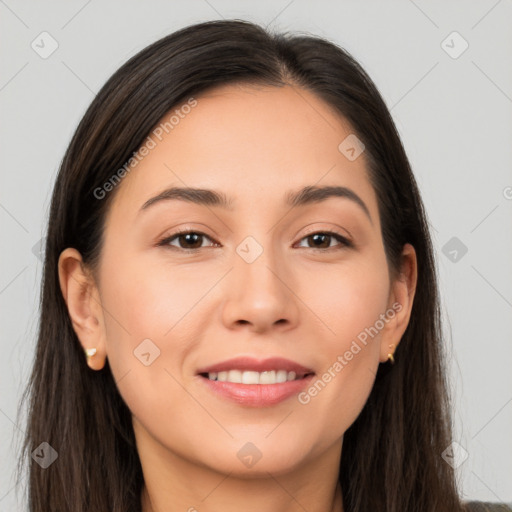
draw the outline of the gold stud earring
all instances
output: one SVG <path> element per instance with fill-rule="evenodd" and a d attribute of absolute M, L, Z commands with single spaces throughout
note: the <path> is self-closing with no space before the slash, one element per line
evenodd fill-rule
<path fill-rule="evenodd" d="M 393 352 L 389 352 L 391 353 L 388 353 L 388 361 L 392 363 L 390 364 L 394 364 L 394 361 L 395 363 Z M 395 345 L 393 344 L 388 347 L 392 350 L 394 349 Z"/>
<path fill-rule="evenodd" d="M 89 363 L 90 358 L 96 354 L 97 350 L 96 348 L 92 348 L 88 349 L 84 349 L 85 354 L 87 359 L 87 363 Z"/>

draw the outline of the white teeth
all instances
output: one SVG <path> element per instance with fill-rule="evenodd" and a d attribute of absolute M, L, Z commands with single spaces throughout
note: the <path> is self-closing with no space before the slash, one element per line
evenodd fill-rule
<path fill-rule="evenodd" d="M 269 371 L 261 372 L 259 375 L 259 384 L 274 384 L 276 381 L 276 372 L 272 370 L 273 371 Z"/>
<path fill-rule="evenodd" d="M 228 373 L 227 380 L 228 382 L 237 383 L 242 383 L 242 372 L 238 370 L 230 370 Z"/>
<path fill-rule="evenodd" d="M 273 384 L 296 380 L 296 373 L 293 371 L 279 370 L 275 370 L 260 372 L 252 371 L 230 370 L 231 371 L 212 372 L 208 374 L 208 379 L 223 382 L 227 382 L 249 384 Z"/>
<path fill-rule="evenodd" d="M 255 371 L 244 371 L 242 374 L 242 383 L 245 384 L 259 384 L 259 373 Z"/>
<path fill-rule="evenodd" d="M 282 383 L 287 381 L 287 371 L 283 370 L 279 370 L 276 374 L 276 382 L 278 383 Z"/>

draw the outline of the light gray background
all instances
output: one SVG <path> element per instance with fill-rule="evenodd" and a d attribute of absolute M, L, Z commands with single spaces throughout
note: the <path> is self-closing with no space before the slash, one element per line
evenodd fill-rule
<path fill-rule="evenodd" d="M 219 18 L 243 18 L 282 30 L 305 31 L 334 40 L 353 54 L 376 82 L 395 119 L 426 203 L 438 257 L 448 349 L 451 353 L 451 379 L 455 404 L 456 439 L 469 456 L 458 468 L 463 498 L 512 502 L 512 171 L 512 29 L 512 5 L 510 0 L 448 1 L 308 1 L 300 0 L 236 2 L 232 0 L 160 1 L 48 1 L 41 4 L 0 0 L 0 57 L 1 161 L 0 218 L 2 233 L 0 281 L 1 342 L 0 455 L 0 510 L 22 510 L 13 487 L 17 436 L 25 426 L 16 417 L 18 401 L 32 362 L 37 324 L 41 263 L 32 250 L 44 234 L 51 191 L 58 166 L 71 136 L 84 111 L 105 81 L 128 57 L 155 40 L 188 24 Z M 47 60 L 40 57 L 30 45 L 45 30 L 58 42 L 58 48 Z M 470 44 L 456 60 L 447 54 L 441 43 L 455 30 Z M 442 248 L 454 236 L 468 248 L 467 253 L 453 262 L 452 247 Z M 454 53 L 462 49 L 461 41 L 450 37 L 446 42 Z"/>

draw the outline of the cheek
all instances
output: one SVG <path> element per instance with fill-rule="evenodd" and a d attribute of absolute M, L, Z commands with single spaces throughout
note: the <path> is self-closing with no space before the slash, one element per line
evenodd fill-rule
<path fill-rule="evenodd" d="M 383 326 L 381 315 L 386 313 L 389 290 L 389 278 L 385 262 L 376 257 L 370 266 L 358 264 L 335 271 L 329 269 L 325 275 L 316 273 L 315 285 L 324 284 L 309 293 L 311 307 L 329 328 L 322 328 L 323 336 L 317 336 L 318 348 L 322 353 L 322 370 L 300 399 L 312 416 L 318 417 L 331 436 L 340 436 L 355 420 L 362 409 L 372 388 L 379 362 L 380 342 Z"/>
<path fill-rule="evenodd" d="M 173 273 L 172 282 L 169 273 L 163 273 L 159 267 L 144 264 L 143 260 L 134 256 L 112 260 L 105 257 L 102 269 L 102 282 L 101 298 L 104 305 L 107 342 L 108 361 L 119 391 L 125 403 L 136 418 L 151 421 L 158 409 L 158 420 L 168 428 L 167 436 L 173 437 L 179 429 L 171 419 L 177 410 L 187 411 L 195 405 L 177 382 L 183 379 L 181 373 L 184 360 L 195 345 L 195 335 L 190 324 L 192 315 L 187 315 L 200 296 L 201 290 L 194 289 L 194 285 L 187 285 L 187 274 Z"/>
<path fill-rule="evenodd" d="M 197 277 L 197 271 L 193 274 L 192 266 L 183 266 L 172 270 L 165 265 L 148 264 L 146 259 L 135 256 L 123 258 L 109 259 L 107 253 L 102 270 L 102 300 L 108 313 L 106 320 L 111 333 L 116 333 L 114 350 L 123 342 L 126 348 L 130 346 L 132 350 L 145 338 L 164 340 L 166 344 L 172 341 L 172 330 L 182 330 L 187 321 L 182 322 L 192 310 L 214 281 L 215 275 Z M 114 339 L 109 333 L 109 339 Z"/>
<path fill-rule="evenodd" d="M 307 304 L 323 323 L 322 332 L 329 348 L 330 353 L 348 349 L 352 340 L 376 323 L 381 315 L 386 311 L 390 287 L 387 265 L 384 258 L 375 254 L 366 259 L 356 258 L 344 265 L 316 269 L 314 280 L 309 280 L 309 284 L 304 284 L 304 296 L 308 297 Z"/>
<path fill-rule="evenodd" d="M 143 258 L 131 253 L 126 257 L 118 256 L 129 252 L 117 248 L 113 259 L 114 251 L 105 251 L 100 274 L 101 298 L 105 313 L 104 317 L 106 326 L 108 360 L 116 381 L 123 379 L 125 398 L 131 409 L 136 408 L 139 398 L 145 395 L 157 397 L 154 390 L 164 390 L 166 397 L 171 388 L 180 391 L 171 375 L 181 381 L 185 362 L 188 355 L 196 349 L 200 339 L 199 333 L 205 332 L 209 317 L 203 311 L 208 302 L 200 300 L 218 279 L 218 272 L 206 272 L 198 274 L 193 265 L 185 265 L 172 269 L 164 264 L 150 264 Z M 138 383 L 132 391 L 128 384 L 129 380 Z"/>
<path fill-rule="evenodd" d="M 163 345 L 164 334 L 172 329 L 181 310 L 177 302 L 178 294 L 174 294 L 162 281 L 162 277 L 154 267 L 142 264 L 140 258 L 117 256 L 126 252 L 118 251 L 115 259 L 105 250 L 100 276 L 101 288 L 101 298 L 104 309 L 104 314 L 108 360 L 116 382 L 122 378 L 124 382 L 135 379 L 138 383 L 138 395 L 144 394 L 145 390 L 162 384 L 157 381 L 162 370 L 162 361 L 170 348 Z"/>

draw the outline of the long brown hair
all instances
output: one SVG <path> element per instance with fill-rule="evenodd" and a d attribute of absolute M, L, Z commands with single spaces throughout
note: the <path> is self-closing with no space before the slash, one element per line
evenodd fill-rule
<path fill-rule="evenodd" d="M 79 250 L 87 267 L 95 270 L 101 250 L 105 215 L 119 186 L 99 200 L 94 191 L 103 186 L 130 158 L 166 113 L 185 100 L 218 85 L 240 83 L 260 84 L 279 87 L 288 84 L 311 91 L 349 122 L 355 134 L 364 143 L 371 183 L 376 191 L 386 256 L 392 275 L 399 271 L 402 246 L 408 242 L 415 247 L 418 264 L 417 288 L 409 325 L 397 349 L 395 365 L 381 364 L 368 400 L 355 423 L 345 432 L 339 478 L 342 487 L 345 512 L 425 512 L 461 510 L 453 468 L 440 456 L 451 442 L 450 405 L 445 377 L 436 269 L 425 211 L 410 165 L 389 111 L 372 80 L 350 54 L 332 42 L 306 34 L 272 33 L 255 24 L 241 20 L 210 21 L 188 26 L 153 43 L 130 59 L 110 78 L 91 103 L 68 146 L 55 183 L 48 226 L 41 295 L 39 331 L 32 373 L 22 401 L 28 401 L 28 422 L 18 472 L 29 463 L 29 512 L 71 511 L 76 512 L 140 512 L 143 475 L 135 443 L 130 411 L 119 394 L 108 363 L 101 371 L 91 371 L 86 364 L 83 351 L 73 329 L 59 286 L 57 264 L 60 253 L 69 246 Z M 30 458 L 31 452 L 45 440 L 59 453 L 57 461 L 44 470 Z"/>

